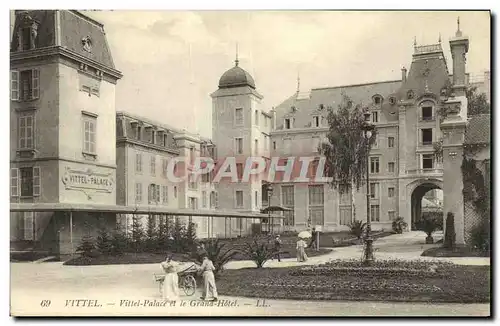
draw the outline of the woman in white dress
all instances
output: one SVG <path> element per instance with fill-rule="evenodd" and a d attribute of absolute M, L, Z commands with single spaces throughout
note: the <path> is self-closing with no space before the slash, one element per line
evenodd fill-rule
<path fill-rule="evenodd" d="M 163 299 L 170 302 L 179 300 L 179 280 L 177 272 L 178 263 L 172 260 L 170 255 L 165 261 L 161 263 L 161 267 L 162 267 L 165 273 L 165 278 L 163 283 L 162 292 Z"/>
<path fill-rule="evenodd" d="M 303 262 L 307 261 L 308 258 L 306 254 L 305 249 L 307 246 L 306 242 L 302 239 L 298 238 L 300 239 L 297 242 L 297 247 L 296 245 L 297 253 L 297 258 L 298 262 Z"/>

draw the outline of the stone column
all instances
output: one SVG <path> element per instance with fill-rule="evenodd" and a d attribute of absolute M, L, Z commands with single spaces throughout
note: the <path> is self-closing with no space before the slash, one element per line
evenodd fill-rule
<path fill-rule="evenodd" d="M 465 243 L 464 238 L 464 211 L 463 188 L 463 179 L 461 167 L 463 159 L 463 147 L 465 131 L 467 120 L 462 118 L 460 114 L 462 106 L 467 105 L 466 97 L 449 100 L 445 105 L 449 114 L 441 124 L 441 129 L 443 133 L 443 200 L 444 218 L 446 219 L 448 212 L 454 213 L 454 222 L 456 237 L 456 245 L 462 245 Z M 443 225 L 447 225 L 445 220 Z"/>

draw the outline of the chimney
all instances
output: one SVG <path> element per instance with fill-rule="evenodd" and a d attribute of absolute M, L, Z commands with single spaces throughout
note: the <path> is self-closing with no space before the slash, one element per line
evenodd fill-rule
<path fill-rule="evenodd" d="M 406 82 L 407 76 L 407 70 L 404 66 L 401 70 L 402 74 L 402 79 L 403 83 Z"/>

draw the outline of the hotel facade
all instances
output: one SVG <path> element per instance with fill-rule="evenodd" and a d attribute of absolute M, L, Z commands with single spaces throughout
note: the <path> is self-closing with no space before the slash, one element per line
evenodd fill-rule
<path fill-rule="evenodd" d="M 102 24 L 77 11 L 67 10 L 17 11 L 11 45 L 11 108 L 10 187 L 11 203 L 98 204 L 114 206 L 202 210 L 208 214 L 183 220 L 196 222 L 199 237 L 249 234 L 260 219 L 209 219 L 210 212 L 227 211 L 253 214 L 270 205 L 289 208 L 278 230 L 298 231 L 318 225 L 324 231 L 346 230 L 353 219 L 366 220 L 366 187 L 355 193 L 345 189 L 341 192 L 322 182 L 313 182 L 268 180 L 263 173 L 246 182 L 214 182 L 214 172 L 196 177 L 192 171 L 197 157 L 209 157 L 218 162 L 234 156 L 239 177 L 248 157 L 261 157 L 269 168 L 272 157 L 280 157 L 285 164 L 289 157 L 309 157 L 316 167 L 319 158 L 318 145 L 325 140 L 328 131 L 327 116 L 329 109 L 335 110 L 347 95 L 353 103 L 368 107 L 378 135 L 369 157 L 370 186 L 370 214 L 374 229 L 390 229 L 392 221 L 401 215 L 411 227 L 420 216 L 422 196 L 436 189 L 442 189 L 446 198 L 443 210 L 457 213 L 458 243 L 464 242 L 464 218 L 460 187 L 445 181 L 459 178 L 460 163 L 435 159 L 433 144 L 444 138 L 447 154 L 458 152 L 462 143 L 446 139 L 457 133 L 466 133 L 467 117 L 466 87 L 469 83 L 465 60 L 469 45 L 468 38 L 459 30 L 449 44 L 452 57 L 453 75 L 449 71 L 442 44 L 415 46 L 409 69 L 403 68 L 399 80 L 314 89 L 305 93 L 297 91 L 273 109 L 263 107 L 254 79 L 238 63 L 221 75 L 217 89 L 212 94 L 212 135 L 210 139 L 126 112 L 116 111 L 115 88 L 122 75 L 114 65 Z M 18 245 L 37 243 L 46 251 L 71 254 L 75 249 L 74 240 L 101 227 L 130 226 L 131 214 L 119 215 L 87 212 L 68 217 L 64 212 L 13 212 L 10 217 L 11 243 Z M 169 163 L 180 158 L 186 159 L 178 169 L 185 171 L 187 177 L 178 183 L 167 177 Z M 438 113 L 452 105 L 457 106 L 452 121 Z M 470 82 L 489 92 L 489 74 L 484 81 L 475 80 Z M 452 89 L 454 93 L 450 98 L 447 89 Z M 269 182 L 274 190 L 268 193 Z"/>

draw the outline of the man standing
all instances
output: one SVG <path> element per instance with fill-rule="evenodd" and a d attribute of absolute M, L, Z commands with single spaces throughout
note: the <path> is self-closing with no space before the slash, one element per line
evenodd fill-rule
<path fill-rule="evenodd" d="M 216 288 L 214 272 L 215 268 L 212 261 L 205 255 L 203 258 L 203 262 L 199 270 L 202 273 L 204 282 L 203 293 L 201 299 L 205 300 L 210 297 L 212 297 L 212 301 L 217 301 L 218 299 L 217 289 Z"/>
<path fill-rule="evenodd" d="M 282 242 L 280 238 L 280 235 L 278 234 L 275 239 L 274 242 L 274 249 L 276 253 L 275 257 L 278 259 L 278 262 L 281 262 L 280 255 L 281 248 Z"/>
<path fill-rule="evenodd" d="M 316 242 L 317 232 L 315 228 L 313 228 L 312 231 L 312 236 L 311 240 L 309 244 L 309 248 L 313 248 L 313 244 L 317 243 Z"/>

